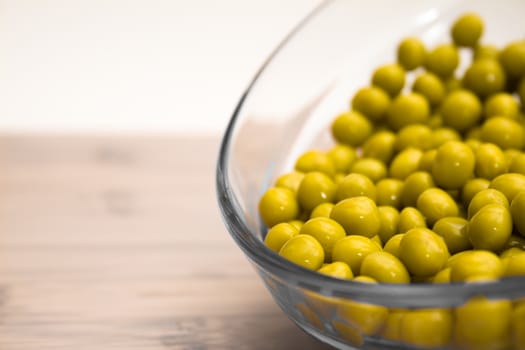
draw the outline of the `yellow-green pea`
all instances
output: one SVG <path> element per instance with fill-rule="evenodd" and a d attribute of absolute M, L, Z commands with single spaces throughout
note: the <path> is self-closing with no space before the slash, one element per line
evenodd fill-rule
<path fill-rule="evenodd" d="M 298 229 L 290 223 L 279 223 L 268 230 L 267 234 L 264 240 L 264 242 L 269 248 L 278 253 L 284 244 L 290 239 L 295 236 L 299 233 Z"/>
<path fill-rule="evenodd" d="M 338 202 L 346 198 L 361 196 L 365 196 L 375 201 L 376 199 L 376 189 L 374 184 L 371 179 L 367 176 L 362 174 L 354 173 L 350 173 L 341 180 L 337 187 L 335 198 L 337 202 Z"/>
<path fill-rule="evenodd" d="M 374 278 L 377 281 L 381 283 L 410 283 L 410 277 L 406 268 L 398 258 L 387 252 L 381 251 L 379 252 L 374 252 L 367 255 L 363 260 L 361 265 L 360 274 Z"/>
<path fill-rule="evenodd" d="M 400 243 L 403 238 L 405 234 L 406 233 L 399 233 L 394 235 L 388 240 L 384 246 L 383 250 L 397 257 L 398 259 L 400 256 L 399 251 Z"/>
<path fill-rule="evenodd" d="M 458 141 L 449 141 L 438 147 L 432 168 L 432 174 L 437 185 L 446 189 L 459 189 L 465 184 L 467 180 L 473 177 L 475 164 L 475 157 L 470 147 L 463 143 Z"/>
<path fill-rule="evenodd" d="M 365 142 L 362 148 L 363 157 L 370 158 L 374 158 L 379 160 L 386 164 L 390 162 L 393 156 L 394 152 L 394 146 L 396 138 L 396 134 L 390 131 L 386 130 L 382 130 L 375 133 L 368 138 Z"/>
<path fill-rule="evenodd" d="M 514 276 L 525 276 L 525 251 L 521 251 L 520 253 L 515 253 L 502 258 L 502 262 L 504 269 L 503 276 L 507 277 Z"/>
<path fill-rule="evenodd" d="M 334 120 L 331 126 L 332 136 L 339 142 L 353 147 L 361 145 L 372 133 L 373 127 L 370 121 L 360 113 L 356 111 L 348 111 L 337 116 Z"/>
<path fill-rule="evenodd" d="M 445 85 L 441 79 L 436 75 L 430 72 L 424 72 L 419 75 L 415 80 L 412 87 L 412 91 L 422 94 L 429 102 L 430 106 L 435 107 L 439 105 L 443 100 L 446 94 L 446 89 Z"/>
<path fill-rule="evenodd" d="M 331 177 L 335 174 L 335 167 L 332 161 L 325 152 L 318 150 L 310 150 L 300 155 L 295 164 L 295 170 L 304 173 L 315 171 L 322 172 Z"/>
<path fill-rule="evenodd" d="M 421 124 L 411 124 L 406 126 L 405 126 L 399 130 L 394 147 L 396 151 L 400 151 L 409 148 L 417 148 L 423 150 L 423 151 L 432 148 L 432 136 L 433 132 L 428 126 Z"/>
<path fill-rule="evenodd" d="M 310 214 L 310 219 L 318 217 L 330 217 L 330 214 L 335 204 L 330 202 L 325 202 L 327 203 L 322 203 L 318 205 L 314 208 Z"/>
<path fill-rule="evenodd" d="M 454 333 L 454 338 L 457 345 L 463 349 L 500 349 L 505 348 L 504 344 L 507 339 L 510 325 L 512 306 L 511 302 L 507 300 L 490 300 L 482 296 L 472 298 L 463 305 L 455 308 L 454 313 L 455 320 Z"/>
<path fill-rule="evenodd" d="M 382 89 L 376 86 L 369 86 L 371 87 L 360 88 L 354 96 L 351 102 L 351 107 L 355 110 L 361 113 L 372 121 L 377 122 L 381 121 L 384 117 L 390 103 L 390 96 Z"/>
<path fill-rule="evenodd" d="M 302 226 L 305 223 L 301 220 L 292 220 L 287 222 L 288 223 L 294 227 L 299 231 Z"/>
<path fill-rule="evenodd" d="M 525 302 L 521 302 L 516 305 L 513 310 L 511 316 L 511 336 L 512 342 L 516 349 L 525 349 Z"/>
<path fill-rule="evenodd" d="M 417 209 L 413 207 L 404 207 L 400 212 L 398 225 L 398 229 L 399 233 L 404 233 L 413 228 L 422 227 L 427 227 L 425 218 L 421 212 Z"/>
<path fill-rule="evenodd" d="M 331 263 L 323 265 L 318 271 L 319 273 L 327 275 L 335 278 L 344 279 L 351 279 L 354 277 L 352 271 L 346 263 L 339 261 Z"/>
<path fill-rule="evenodd" d="M 298 188 L 297 199 L 301 207 L 308 212 L 314 209 L 318 205 L 322 203 L 334 201 L 336 192 L 336 186 L 332 179 L 322 172 L 315 172 L 306 173 Z"/>
<path fill-rule="evenodd" d="M 502 91 L 504 90 L 506 83 L 506 74 L 499 62 L 493 59 L 480 59 L 473 61 L 466 71 L 463 78 L 463 86 L 472 91 L 477 95 L 483 98 Z"/>
<path fill-rule="evenodd" d="M 398 209 L 401 208 L 401 194 L 403 190 L 404 184 L 401 180 L 393 178 L 386 178 L 381 180 L 376 183 L 376 190 L 377 194 L 376 198 L 376 202 L 378 206 L 391 206 Z"/>
<path fill-rule="evenodd" d="M 353 280 L 353 281 L 363 283 L 377 283 L 377 281 L 371 277 L 367 276 L 359 275 L 361 276 L 356 276 Z"/>
<path fill-rule="evenodd" d="M 481 134 L 480 136 L 482 141 L 493 143 L 497 145 L 504 150 L 509 148 L 522 149 L 525 144 L 525 131 L 522 125 L 515 121 L 505 117 L 495 116 L 485 121 L 481 127 Z"/>
<path fill-rule="evenodd" d="M 469 239 L 475 249 L 482 249 L 494 251 L 501 251 L 510 237 L 512 232 L 512 220 L 509 208 L 497 203 L 484 205 L 469 221 L 467 228 Z"/>
<path fill-rule="evenodd" d="M 386 243 L 392 236 L 398 233 L 399 212 L 396 208 L 389 206 L 378 206 L 378 208 L 380 219 L 380 229 L 378 235 L 381 241 Z"/>
<path fill-rule="evenodd" d="M 513 157 L 509 163 L 509 172 L 514 173 L 524 174 L 525 176 L 525 153 L 520 152 L 516 152 L 518 153 Z"/>
<path fill-rule="evenodd" d="M 406 232 L 400 242 L 399 251 L 400 260 L 403 262 L 409 272 L 413 275 L 419 277 L 429 277 L 434 275 L 444 268 L 447 262 L 449 255 L 448 249 L 443 239 L 438 235 L 432 231 L 426 228 L 413 228 Z"/>
<path fill-rule="evenodd" d="M 505 92 L 500 92 L 502 93 L 497 93 L 491 96 L 485 101 L 484 106 L 484 114 L 487 119 L 494 116 L 505 116 L 515 120 L 518 115 L 519 111 L 519 104 L 517 100 L 510 94 Z"/>
<path fill-rule="evenodd" d="M 475 152 L 475 156 L 476 160 L 475 165 L 475 175 L 478 177 L 485 178 L 490 180 L 508 171 L 508 164 L 503 152 L 497 145 L 490 143 L 482 143 Z"/>
<path fill-rule="evenodd" d="M 322 217 L 318 217 L 309 220 L 304 223 L 300 229 L 299 234 L 309 235 L 314 237 L 322 246 L 325 252 L 325 261 L 329 263 L 332 259 L 332 250 L 335 243 L 346 236 L 346 233 L 343 227 L 338 223 L 330 218 Z"/>
<path fill-rule="evenodd" d="M 331 160 L 334 166 L 337 173 L 347 173 L 355 160 L 357 156 L 354 148 L 350 146 L 343 144 L 335 144 L 326 154 Z"/>
<path fill-rule="evenodd" d="M 283 246 L 279 252 L 280 255 L 292 262 L 308 269 L 317 270 L 321 267 L 325 259 L 325 254 L 322 245 L 312 236 L 299 234 L 288 240 Z"/>
<path fill-rule="evenodd" d="M 499 50 L 497 46 L 490 44 L 480 44 L 475 47 L 474 52 L 473 58 L 474 60 L 481 59 L 498 59 L 499 54 Z"/>
<path fill-rule="evenodd" d="M 372 158 L 358 158 L 353 164 L 350 171 L 353 173 L 361 174 L 366 176 L 374 183 L 386 177 L 387 175 L 387 169 L 384 163 L 378 159 Z"/>
<path fill-rule="evenodd" d="M 390 164 L 389 171 L 390 177 L 399 179 L 403 181 L 406 177 L 419 168 L 419 163 L 423 155 L 423 151 L 419 149 L 413 148 L 407 148 L 396 155 Z"/>
<path fill-rule="evenodd" d="M 355 234 L 370 237 L 377 235 L 380 229 L 380 219 L 377 207 L 374 201 L 367 197 L 361 196 L 348 198 L 337 203 L 332 210 L 330 217 L 342 225 L 348 235 Z"/>
<path fill-rule="evenodd" d="M 436 187 L 432 177 L 428 172 L 420 171 L 416 171 L 408 176 L 405 181 L 401 195 L 401 202 L 404 207 L 409 206 L 415 207 L 418 199 L 419 195 L 429 188 Z"/>
<path fill-rule="evenodd" d="M 452 26 L 451 31 L 451 36 L 455 44 L 459 46 L 475 47 L 479 41 L 482 35 L 484 26 L 482 18 L 478 14 L 474 13 L 466 13 L 456 20 Z"/>
<path fill-rule="evenodd" d="M 381 250 L 383 246 L 380 236 L 379 238 L 379 234 L 377 235 L 376 235 L 370 238 L 370 240 L 374 243 L 375 243 Z"/>
<path fill-rule="evenodd" d="M 468 221 L 461 217 L 445 217 L 437 220 L 432 229 L 433 231 L 444 239 L 450 253 L 452 254 L 472 248 L 472 246 L 467 233 L 467 227 Z"/>
<path fill-rule="evenodd" d="M 278 177 L 275 183 L 276 188 L 277 187 L 282 187 L 287 188 L 296 193 L 301 182 L 304 176 L 304 173 L 296 171 L 293 171 L 282 175 Z"/>
<path fill-rule="evenodd" d="M 473 197 L 479 192 L 485 189 L 489 188 L 490 182 L 489 180 L 482 178 L 473 178 L 468 180 L 462 188 L 461 194 L 461 198 L 463 206 L 467 209 Z"/>
<path fill-rule="evenodd" d="M 419 38 L 413 37 L 407 37 L 400 42 L 397 48 L 397 60 L 400 65 L 405 69 L 409 71 L 413 70 L 423 65 L 425 60 L 426 51 L 425 47 L 423 43 Z"/>
<path fill-rule="evenodd" d="M 492 180 L 489 187 L 498 190 L 504 194 L 507 198 L 510 204 L 515 196 L 525 188 L 525 175 L 521 174 L 513 173 L 508 173 L 500 175 Z"/>
<path fill-rule="evenodd" d="M 459 132 L 463 132 L 471 128 L 477 124 L 481 117 L 482 109 L 482 105 L 479 99 L 475 94 L 468 90 L 462 89 L 458 89 L 448 94 L 445 98 L 441 106 L 440 111 L 444 125 L 453 128 Z"/>
<path fill-rule="evenodd" d="M 486 250 L 467 250 L 455 254 L 450 257 L 447 266 L 451 268 L 450 277 L 452 282 L 461 282 L 466 280 L 471 277 L 478 276 L 490 276 L 494 278 L 498 278 L 502 276 L 503 270 L 503 266 L 499 257 L 495 254 Z"/>
<path fill-rule="evenodd" d="M 521 235 L 525 237 L 525 186 L 522 191 L 521 191 L 515 195 L 511 202 L 510 209 L 512 217 L 513 222 L 517 230 Z"/>
<path fill-rule="evenodd" d="M 375 335 L 381 330 L 388 316 L 388 308 L 383 306 L 365 303 L 362 303 L 350 300 L 344 300 L 339 305 L 337 309 L 336 316 L 339 319 L 343 320 L 357 330 L 358 333 L 366 335 Z"/>
<path fill-rule="evenodd" d="M 380 336 L 386 339 L 394 341 L 402 341 L 401 334 L 401 323 L 403 319 L 404 315 L 408 310 L 392 309 L 389 314 L 386 321 L 383 329 L 380 334 Z"/>
<path fill-rule="evenodd" d="M 340 261 L 346 263 L 351 269 L 354 275 L 359 275 L 362 261 L 369 254 L 373 252 L 381 251 L 381 248 L 374 242 L 370 238 L 358 235 L 349 235 L 336 242 L 333 248 L 332 255 L 332 261 Z"/>
<path fill-rule="evenodd" d="M 438 272 L 432 279 L 432 283 L 449 283 L 451 282 L 450 278 L 450 274 L 451 268 L 449 267 L 445 267 L 445 268 Z"/>
<path fill-rule="evenodd" d="M 403 68 L 398 64 L 387 64 L 377 68 L 373 73 L 372 78 L 372 85 L 376 86 L 383 89 L 385 91 L 392 97 L 398 95 L 402 89 L 405 83 L 405 72 Z"/>
<path fill-rule="evenodd" d="M 430 106 L 426 98 L 422 95 L 415 92 L 401 94 L 394 98 L 387 111 L 387 123 L 392 130 L 397 131 L 407 125 L 414 124 L 424 124 L 430 119 Z"/>
<path fill-rule="evenodd" d="M 450 44 L 441 44 L 433 49 L 427 54 L 425 62 L 425 66 L 427 70 L 433 73 L 442 78 L 447 78 L 451 77 L 454 73 L 459 64 L 459 56 L 458 49 L 454 45 Z"/>
<path fill-rule="evenodd" d="M 459 141 L 461 140 L 461 136 L 455 129 L 447 127 L 440 127 L 432 131 L 431 141 L 432 145 L 433 148 L 437 148 L 443 144 L 448 141 Z"/>
<path fill-rule="evenodd" d="M 463 86 L 462 81 L 458 78 L 454 76 L 452 76 L 450 77 L 445 79 L 444 81 L 445 87 L 447 92 L 451 92 L 462 88 Z"/>
<path fill-rule="evenodd" d="M 500 258 L 502 259 L 502 263 L 505 265 L 503 262 L 503 259 L 517 254 L 521 254 L 525 252 L 521 249 L 517 247 L 506 248 L 503 252 L 500 253 Z"/>
<path fill-rule="evenodd" d="M 418 168 L 417 170 L 426 172 L 431 173 L 432 169 L 432 165 L 434 161 L 437 151 L 436 149 L 430 149 L 432 150 L 425 151 L 421 157 L 419 163 Z"/>
<path fill-rule="evenodd" d="M 286 188 L 276 187 L 271 187 L 263 194 L 258 204 L 259 212 L 263 221 L 266 226 L 271 227 L 279 223 L 296 219 L 299 214 L 299 206 L 294 192 Z"/>
<path fill-rule="evenodd" d="M 501 52 L 499 56 L 499 60 L 509 77 L 514 78 L 519 78 L 525 76 L 525 42 L 521 41 L 516 41 L 508 44 Z"/>
<path fill-rule="evenodd" d="M 509 201 L 503 193 L 498 190 L 492 188 L 488 188 L 480 191 L 473 196 L 468 206 L 468 218 L 472 218 L 481 208 L 488 204 L 494 204 L 494 203 L 502 205 L 507 208 L 509 208 Z"/>
<path fill-rule="evenodd" d="M 405 312 L 401 322 L 400 330 L 401 336 L 401 341 L 407 344 L 423 348 L 431 348 L 446 347 L 451 341 L 453 330 L 453 316 L 451 311 L 447 309 L 437 309 L 418 309 Z"/>

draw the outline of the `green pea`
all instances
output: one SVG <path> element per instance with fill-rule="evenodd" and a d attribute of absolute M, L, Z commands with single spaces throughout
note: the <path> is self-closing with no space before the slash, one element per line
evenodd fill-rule
<path fill-rule="evenodd" d="M 450 275 L 451 282 L 463 282 L 470 278 L 478 276 L 490 276 L 496 278 L 502 277 L 503 267 L 499 257 L 492 252 L 485 250 L 467 250 L 455 254 L 450 257 L 447 264 L 451 268 Z"/>
<path fill-rule="evenodd" d="M 413 92 L 411 93 L 401 94 L 394 98 L 387 111 L 387 123 L 395 132 L 406 126 L 412 124 L 425 124 L 428 120 L 430 116 L 430 107 L 428 102 L 424 96 L 418 93 Z"/>
<path fill-rule="evenodd" d="M 332 262 L 332 252 L 334 244 L 342 238 L 346 237 L 346 233 L 343 227 L 338 223 L 330 218 L 322 217 L 318 217 L 309 220 L 304 223 L 298 233 L 313 236 L 320 243 L 324 250 L 325 254 L 325 262 Z"/>
<path fill-rule="evenodd" d="M 337 144 L 330 148 L 326 154 L 331 160 L 337 173 L 347 173 L 355 160 L 357 156 L 355 148 L 349 146 L 344 144 Z"/>
<path fill-rule="evenodd" d="M 475 175 L 479 177 L 484 178 L 491 180 L 497 176 L 507 172 L 508 170 L 508 164 L 503 152 L 499 147 L 494 144 L 488 143 L 482 143 L 475 152 L 476 163 L 475 164 Z"/>
<path fill-rule="evenodd" d="M 379 160 L 386 164 L 390 162 L 394 154 L 394 146 L 396 138 L 396 134 L 390 131 L 385 130 L 376 132 L 367 139 L 362 148 L 363 157 L 368 158 L 374 158 Z"/>
<path fill-rule="evenodd" d="M 495 116 L 485 121 L 481 128 L 481 141 L 493 143 L 499 146 L 503 150 L 511 148 L 522 149 L 525 144 L 525 131 L 522 125 L 515 121 L 505 117 Z"/>
<path fill-rule="evenodd" d="M 506 76 L 503 69 L 497 60 L 489 59 L 479 59 L 472 62 L 472 63 L 466 71 L 462 81 L 465 88 L 469 89 L 479 96 L 483 98 L 493 94 L 504 90 L 506 83 Z"/>
<path fill-rule="evenodd" d="M 335 176 L 335 167 L 332 161 L 325 152 L 318 150 L 309 150 L 301 155 L 297 160 L 295 164 L 295 170 L 301 172 L 305 173 L 309 172 L 316 171 L 322 172 L 331 177 Z"/>
<path fill-rule="evenodd" d="M 333 248 L 332 259 L 334 261 L 338 261 L 346 263 L 351 269 L 354 275 L 359 275 L 362 261 L 367 255 L 374 252 L 381 251 L 381 248 L 379 247 L 367 237 L 356 235 L 349 235 L 336 242 Z"/>
<path fill-rule="evenodd" d="M 398 209 L 401 208 L 401 195 L 403 190 L 404 184 L 401 180 L 393 178 L 386 178 L 377 182 L 376 187 L 377 196 L 376 201 L 377 205 L 382 206 L 390 206 Z"/>
<path fill-rule="evenodd" d="M 382 242 L 386 242 L 393 236 L 398 233 L 399 212 L 396 208 L 389 206 L 378 206 L 379 215 L 380 219 L 380 230 L 378 235 Z"/>
<path fill-rule="evenodd" d="M 362 174 L 368 177 L 372 182 L 376 182 L 386 177 L 387 175 L 387 169 L 384 163 L 377 159 L 373 158 L 360 158 L 354 162 L 351 168 L 351 172 L 354 173 Z"/>
<path fill-rule="evenodd" d="M 490 182 L 489 180 L 482 178 L 473 178 L 468 180 L 463 187 L 461 193 L 461 200 L 464 207 L 468 207 L 473 197 L 479 192 L 485 189 L 489 188 Z"/>
<path fill-rule="evenodd" d="M 423 65 L 425 59 L 426 51 L 425 47 L 423 43 L 419 38 L 413 37 L 407 37 L 400 42 L 397 49 L 397 60 L 400 65 L 405 69 L 409 71 L 413 70 Z"/>
<path fill-rule="evenodd" d="M 410 283 L 410 277 L 406 268 L 398 258 L 387 252 L 381 251 L 369 254 L 363 259 L 360 271 L 361 275 L 368 276 L 379 282 L 386 283 Z"/>
<path fill-rule="evenodd" d="M 524 174 L 525 176 L 525 153 L 519 152 L 515 155 L 510 162 L 509 168 L 509 172 L 514 173 Z"/>
<path fill-rule="evenodd" d="M 383 249 L 384 251 L 389 253 L 397 257 L 398 258 L 400 257 L 399 250 L 400 243 L 405 234 L 403 233 L 399 233 L 394 235 L 386 242 L 386 243 Z"/>
<path fill-rule="evenodd" d="M 301 207 L 308 212 L 314 209 L 318 205 L 322 203 L 334 201 L 336 190 L 336 185 L 327 175 L 321 172 L 310 172 L 305 174 L 305 175 L 299 186 L 297 194 L 297 199 Z"/>
<path fill-rule="evenodd" d="M 287 188 L 296 193 L 301 182 L 304 176 L 304 173 L 296 171 L 293 171 L 282 175 L 278 177 L 275 183 L 276 188 L 277 187 L 282 187 Z"/>
<path fill-rule="evenodd" d="M 328 264 L 326 264 L 316 271 L 322 274 L 341 279 L 352 279 L 354 276 L 351 269 L 346 263 L 342 262 L 335 262 Z"/>
<path fill-rule="evenodd" d="M 454 254 L 461 251 L 467 250 L 473 248 L 467 233 L 467 227 L 468 221 L 461 217 L 445 217 L 440 219 L 433 225 L 432 230 L 444 239 L 450 253 Z"/>
<path fill-rule="evenodd" d="M 374 201 L 367 197 L 360 196 L 345 199 L 337 203 L 332 210 L 330 217 L 331 218 L 343 226 L 348 235 L 362 235 L 370 238 L 378 234 L 380 227 L 380 219 L 377 207 Z"/>
<path fill-rule="evenodd" d="M 459 89 L 450 93 L 445 97 L 440 110 L 444 125 L 452 128 L 460 132 L 463 132 L 476 125 L 481 117 L 482 105 L 478 97 L 473 93 L 467 90 Z"/>
<path fill-rule="evenodd" d="M 505 195 L 501 192 L 492 188 L 488 188 L 483 190 L 482 190 L 475 194 L 469 204 L 468 209 L 468 217 L 471 218 L 482 208 L 486 205 L 496 203 L 504 206 L 508 208 L 509 206 L 509 202 Z"/>
<path fill-rule="evenodd" d="M 398 95 L 402 89 L 405 83 L 405 72 L 403 68 L 398 64 L 387 64 L 380 67 L 375 70 L 372 76 L 372 85 L 376 86 L 383 89 L 385 91 L 392 97 Z"/>
<path fill-rule="evenodd" d="M 451 35 L 454 42 L 457 46 L 475 47 L 479 41 L 482 35 L 484 26 L 482 18 L 478 14 L 472 13 L 468 13 L 463 15 L 455 21 L 451 29 Z"/>
<path fill-rule="evenodd" d="M 434 275 L 444 268 L 449 257 L 448 249 L 443 239 L 432 231 L 426 228 L 413 228 L 405 233 L 400 243 L 399 250 L 400 259 L 412 275 L 419 277 L 430 277 Z"/>
<path fill-rule="evenodd" d="M 525 76 L 525 41 L 516 41 L 507 45 L 501 52 L 499 56 L 499 59 L 506 73 L 512 78 L 519 78 Z"/>
<path fill-rule="evenodd" d="M 422 150 L 429 150 L 432 146 L 432 136 L 433 132 L 428 126 L 421 124 L 413 124 L 405 126 L 399 130 L 396 141 L 394 146 L 396 151 L 400 151 L 410 147 L 414 148 L 418 148 Z"/>
<path fill-rule="evenodd" d="M 428 100 L 429 104 L 433 107 L 437 106 L 441 103 L 445 96 L 447 91 L 445 85 L 441 79 L 436 75 L 430 72 L 424 72 L 419 75 L 415 80 L 412 87 L 413 91 L 421 94 Z"/>
<path fill-rule="evenodd" d="M 474 153 L 472 151 L 466 144 L 458 141 L 448 141 L 438 148 L 434 162 L 432 165 L 432 174 L 437 185 L 447 189 L 459 189 L 474 175 L 475 159 Z"/>
<path fill-rule="evenodd" d="M 432 225 L 441 218 L 455 216 L 459 216 L 459 209 L 453 198 L 445 191 L 439 188 L 429 188 L 422 192 L 417 199 L 417 208 L 424 216 L 430 225 Z"/>
<path fill-rule="evenodd" d="M 428 53 L 425 62 L 425 66 L 427 70 L 433 73 L 442 78 L 447 78 L 451 77 L 454 73 L 459 64 L 459 54 L 457 49 L 454 45 L 450 44 L 441 44 L 436 47 Z"/>
<path fill-rule="evenodd" d="M 313 236 L 300 234 L 291 238 L 284 244 L 279 252 L 280 255 L 292 262 L 308 269 L 317 270 L 321 267 L 325 259 L 323 247 L 321 245 Z"/>
<path fill-rule="evenodd" d="M 431 138 L 433 148 L 437 148 L 443 144 L 448 141 L 460 141 L 461 139 L 461 135 L 454 129 L 447 127 L 439 127 L 433 131 Z"/>
<path fill-rule="evenodd" d="M 299 205 L 296 199 L 295 193 L 289 189 L 278 187 L 270 187 L 262 196 L 258 205 L 260 215 L 265 225 L 271 227 L 279 223 L 296 219 L 299 214 Z"/>
<path fill-rule="evenodd" d="M 399 215 L 398 230 L 399 233 L 404 233 L 413 228 L 422 227 L 427 227 L 425 218 L 421 212 L 417 209 L 413 207 L 406 207 L 401 210 Z"/>
<path fill-rule="evenodd" d="M 298 229 L 290 223 L 284 223 L 284 222 L 275 225 L 269 229 L 265 237 L 264 242 L 269 248 L 278 253 L 284 244 L 290 239 L 300 233 L 299 232 Z"/>
<path fill-rule="evenodd" d="M 507 198 L 509 203 L 511 203 L 515 196 L 525 188 L 525 175 L 521 174 L 513 173 L 508 173 L 500 175 L 492 180 L 489 187 L 498 190 L 504 194 Z"/>
<path fill-rule="evenodd" d="M 467 230 L 469 238 L 474 248 L 488 250 L 497 252 L 503 249 L 512 232 L 512 219 L 508 207 L 497 203 L 484 205 L 470 220 L 467 226 Z"/>
<path fill-rule="evenodd" d="M 432 150 L 425 151 L 421 157 L 420 160 L 418 167 L 418 170 L 426 172 L 431 173 L 432 165 L 434 161 L 437 151 L 436 149 L 430 149 Z"/>
<path fill-rule="evenodd" d="M 362 196 L 365 196 L 375 201 L 377 192 L 374 184 L 371 179 L 367 176 L 362 174 L 354 173 L 350 173 L 342 179 L 340 183 L 337 186 L 335 198 L 337 202 L 347 198 Z"/>
<path fill-rule="evenodd" d="M 390 96 L 382 89 L 375 86 L 363 88 L 357 91 L 352 100 L 351 105 L 353 109 L 361 113 L 372 121 L 377 122 L 381 121 L 385 115 L 390 103 Z"/>
<path fill-rule="evenodd" d="M 512 119 L 516 119 L 519 113 L 519 104 L 517 100 L 510 94 L 505 92 L 501 92 L 490 96 L 485 102 L 484 107 L 484 114 L 487 119 L 494 116 L 504 116 L 508 117 Z"/>
<path fill-rule="evenodd" d="M 410 206 L 415 207 L 418 199 L 419 195 L 429 188 L 435 187 L 435 184 L 431 174 L 427 172 L 421 171 L 416 171 L 408 176 L 405 181 L 401 195 L 401 202 L 403 206 Z"/>
<path fill-rule="evenodd" d="M 310 215 L 310 219 L 318 217 L 330 217 L 331 210 L 332 210 L 335 205 L 336 204 L 329 202 L 325 202 L 327 203 L 322 203 L 316 206 L 312 211 Z"/>
<path fill-rule="evenodd" d="M 480 44 L 475 47 L 474 52 L 473 58 L 474 60 L 481 59 L 498 59 L 499 54 L 499 50 L 497 46 L 490 44 Z"/>
<path fill-rule="evenodd" d="M 525 214 L 524 216 L 525 210 L 525 188 L 515 195 L 511 203 L 510 208 L 511 213 L 513 222 L 517 230 L 521 235 L 525 237 Z"/>
<path fill-rule="evenodd" d="M 339 142 L 353 147 L 361 145 L 372 133 L 373 127 L 370 121 L 360 113 L 356 111 L 348 111 L 337 116 L 334 120 L 331 126 L 332 136 Z"/>
<path fill-rule="evenodd" d="M 390 177 L 391 177 L 403 180 L 410 174 L 415 171 L 419 168 L 419 163 L 422 157 L 423 153 L 421 150 L 414 148 L 407 148 L 396 155 L 392 161 L 389 168 L 389 173 Z"/>

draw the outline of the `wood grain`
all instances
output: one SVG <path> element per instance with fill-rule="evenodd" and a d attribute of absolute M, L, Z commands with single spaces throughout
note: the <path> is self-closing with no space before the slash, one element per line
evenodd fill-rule
<path fill-rule="evenodd" d="M 37 349 L 321 349 L 325 347 L 298 329 L 276 306 L 246 259 L 229 236 L 221 220 L 215 198 L 214 175 L 219 142 L 218 137 L 46 135 L 0 135 L 0 350 Z"/>

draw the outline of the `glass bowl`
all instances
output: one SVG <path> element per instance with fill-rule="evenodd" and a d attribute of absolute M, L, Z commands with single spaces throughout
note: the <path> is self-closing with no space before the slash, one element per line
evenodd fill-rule
<path fill-rule="evenodd" d="M 406 36 L 418 36 L 429 48 L 441 43 L 450 42 L 449 26 L 460 15 L 471 10 L 484 17 L 485 27 L 482 42 L 499 46 L 525 37 L 525 1 L 405 1 L 369 0 L 365 2 L 337 0 L 322 3 L 281 43 L 259 71 L 238 103 L 222 141 L 216 175 L 218 200 L 225 223 L 232 237 L 254 266 L 276 302 L 291 320 L 305 331 L 321 341 L 339 348 L 391 349 L 406 348 L 525 349 L 525 303 L 519 301 L 525 296 L 525 277 L 515 277 L 479 283 L 416 284 L 370 284 L 332 278 L 304 268 L 285 260 L 264 245 L 263 238 L 267 230 L 258 214 L 258 200 L 280 175 L 293 169 L 294 162 L 301 153 L 311 148 L 326 149 L 334 144 L 329 129 L 334 116 L 348 109 L 350 99 L 358 88 L 369 85 L 372 71 L 381 64 L 395 62 L 397 43 Z M 469 53 L 462 49 L 460 53 L 463 62 L 467 61 Z"/>

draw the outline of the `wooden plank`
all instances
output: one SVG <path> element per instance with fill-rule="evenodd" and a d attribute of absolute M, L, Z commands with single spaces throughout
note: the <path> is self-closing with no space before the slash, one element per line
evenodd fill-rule
<path fill-rule="evenodd" d="M 0 350 L 35 349 L 313 349 L 325 347 L 292 324 L 273 302 L 249 263 L 226 232 L 216 204 L 214 177 L 219 138 L 164 136 L 75 136 L 3 135 L 0 142 Z"/>

